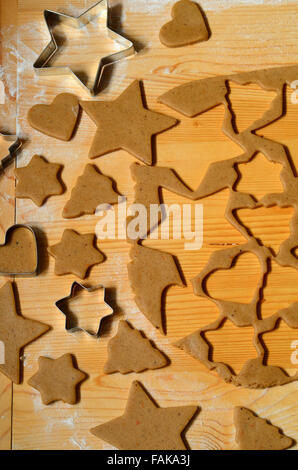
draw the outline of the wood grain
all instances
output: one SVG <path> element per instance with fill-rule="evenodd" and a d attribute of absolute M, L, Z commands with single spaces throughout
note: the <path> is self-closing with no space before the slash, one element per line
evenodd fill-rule
<path fill-rule="evenodd" d="M 204 209 L 204 242 L 201 251 L 185 251 L 184 240 L 148 240 L 145 244 L 177 255 L 187 283 L 186 288 L 170 287 L 166 302 L 168 336 L 159 334 L 137 309 L 127 280 L 128 244 L 122 240 L 104 240 L 97 243 L 108 258 L 104 263 L 92 269 L 88 283 L 105 283 L 116 313 L 115 320 L 106 323 L 104 336 L 98 341 L 85 335 L 70 335 L 64 329 L 64 318 L 54 306 L 56 300 L 68 294 L 74 276 L 55 277 L 53 270 L 55 262 L 46 255 L 46 245 L 56 243 L 66 227 L 86 233 L 95 229 L 98 217 L 88 216 L 72 220 L 64 220 L 61 215 L 63 207 L 77 178 L 87 162 L 88 151 L 95 127 L 86 114 L 82 115 L 77 133 L 70 142 L 64 143 L 42 135 L 30 128 L 25 117 L 32 103 L 48 103 L 58 92 L 71 91 L 86 100 L 87 96 L 71 77 L 34 77 L 32 63 L 48 39 L 42 16 L 43 7 L 74 14 L 84 10 L 93 1 L 75 1 L 67 8 L 65 0 L 19 0 L 17 12 L 18 26 L 18 79 L 17 98 L 19 131 L 28 139 L 17 165 L 24 166 L 35 152 L 51 161 L 63 164 L 62 178 L 68 191 L 61 196 L 51 198 L 39 209 L 30 200 L 18 200 L 16 209 L 17 221 L 30 223 L 40 231 L 42 271 L 38 278 L 17 280 L 23 315 L 49 323 L 53 330 L 25 349 L 24 383 L 14 389 L 13 412 L 13 449 L 108 449 L 112 447 L 91 436 L 88 429 L 123 413 L 130 384 L 136 378 L 142 382 L 161 406 L 196 404 L 202 409 L 185 436 L 192 449 L 234 449 L 233 406 L 240 405 L 248 407 L 282 428 L 286 434 L 298 440 L 297 414 L 297 383 L 262 391 L 239 389 L 226 384 L 197 361 L 172 346 L 173 342 L 216 318 L 218 312 L 211 302 L 193 295 L 190 281 L 204 266 L 212 252 L 227 245 L 243 243 L 244 239 L 223 217 L 228 195 L 226 190 L 201 201 Z M 143 79 L 149 108 L 177 117 L 181 122 L 178 126 L 157 137 L 157 164 L 173 167 L 190 187 L 197 188 L 210 162 L 236 156 L 241 150 L 221 133 L 223 110 L 220 106 L 199 117 L 188 119 L 156 102 L 157 97 L 168 89 L 196 78 L 295 63 L 297 56 L 298 31 L 296 21 L 297 2 L 236 7 L 227 9 L 207 9 L 207 2 L 200 2 L 205 7 L 212 34 L 210 41 L 181 49 L 169 49 L 159 44 L 158 29 L 169 19 L 171 2 L 161 1 L 158 7 L 149 7 L 146 1 L 124 0 L 122 6 L 112 8 L 112 24 L 122 33 L 134 41 L 140 52 L 133 58 L 119 63 L 107 74 L 100 99 L 114 99 L 134 78 Z M 143 330 L 171 360 L 171 366 L 160 370 L 138 374 L 104 376 L 103 372 L 107 342 L 117 329 L 117 318 L 126 318 L 136 327 Z M 42 405 L 38 392 L 27 385 L 27 379 L 36 371 L 38 355 L 48 355 L 55 358 L 66 352 L 76 354 L 79 367 L 90 375 L 82 387 L 80 403 L 74 407 L 59 403 L 48 406 Z M 259 274 L 259 267 L 253 257 L 245 257 L 229 272 L 218 272 L 208 287 L 226 298 L 249 301 Z M 237 371 L 253 354 L 250 328 L 237 329 L 227 321 L 222 330 L 212 334 L 215 358 L 228 361 Z M 271 207 L 264 212 L 244 211 L 240 215 L 257 236 L 263 236 L 267 244 L 276 248 L 286 236 L 291 209 L 277 210 Z M 264 315 L 268 315 L 296 300 L 297 272 L 274 265 L 265 289 L 263 309 Z M 265 192 L 280 191 L 279 170 L 259 155 L 244 168 L 240 187 L 259 196 Z M 129 203 L 133 200 L 133 187 L 129 167 L 135 159 L 124 151 L 118 151 L 94 161 L 102 172 L 114 178 L 121 193 L 126 195 Z M 239 111 L 238 126 L 245 127 L 269 105 L 272 96 L 252 85 L 248 88 L 233 88 L 233 102 Z M 288 145 L 296 169 L 298 162 L 297 105 L 293 105 L 287 90 L 287 116 L 261 132 Z M 291 340 L 298 338 L 297 333 L 282 326 L 264 338 L 269 351 L 269 363 L 281 365 L 292 375 L 296 366 L 291 363 Z M 164 190 L 164 203 L 191 203 Z"/>
<path fill-rule="evenodd" d="M 14 134 L 16 133 L 16 86 L 17 82 L 16 65 L 16 56 L 11 52 L 15 50 L 16 44 L 16 31 L 17 1 L 13 0 L 10 4 L 10 9 L 5 8 L 4 2 L 1 2 L 0 9 L 0 79 L 4 85 L 5 97 L 4 103 L 0 104 L 0 132 Z M 12 167 L 5 170 L 4 174 L 0 174 L 0 243 L 4 243 L 5 231 L 14 223 L 15 215 L 15 200 L 14 196 L 15 184 Z M 13 386 L 10 380 L 1 374 L 0 379 L 0 450 L 6 450 L 11 448 L 11 439 L 12 431 L 11 427 L 12 415 L 12 402 Z M 1 158 L 8 154 L 7 148 L 0 148 L 1 154 Z M 4 280 L 0 280 L 2 285 Z"/>

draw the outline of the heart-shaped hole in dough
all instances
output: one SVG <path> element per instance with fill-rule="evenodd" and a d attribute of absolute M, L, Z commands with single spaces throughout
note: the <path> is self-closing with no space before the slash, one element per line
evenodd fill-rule
<path fill-rule="evenodd" d="M 216 299 L 235 302 L 239 302 L 247 304 L 251 302 L 255 294 L 260 277 L 261 274 L 259 260 L 253 253 L 243 253 L 236 258 L 233 267 L 229 269 L 219 269 L 210 274 L 206 281 L 206 288 L 210 296 Z"/>

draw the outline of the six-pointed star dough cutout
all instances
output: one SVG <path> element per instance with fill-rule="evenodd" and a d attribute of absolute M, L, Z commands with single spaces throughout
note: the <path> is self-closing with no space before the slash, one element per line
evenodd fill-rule
<path fill-rule="evenodd" d="M 134 381 L 131 386 L 128 400 L 125 411 L 123 415 L 110 421 L 91 429 L 91 433 L 97 437 L 107 442 L 121 450 L 185 450 L 186 446 L 182 439 L 181 434 L 197 410 L 197 406 L 182 406 L 176 407 L 160 408 L 155 404 L 139 382 Z"/>
<path fill-rule="evenodd" d="M 63 188 L 57 177 L 57 175 L 61 167 L 61 164 L 51 163 L 47 162 L 45 159 L 35 154 L 27 166 L 14 169 L 17 180 L 16 191 L 16 198 L 30 198 L 37 206 L 41 206 L 49 196 L 62 194 Z"/>
<path fill-rule="evenodd" d="M 15 383 L 20 383 L 20 353 L 21 349 L 49 330 L 49 326 L 34 320 L 27 319 L 17 314 L 13 286 L 11 282 L 8 282 L 0 288 L 0 341 L 3 341 L 5 347 L 4 352 L 4 364 L 0 364 L 0 370 Z"/>
<path fill-rule="evenodd" d="M 48 248 L 48 252 L 55 258 L 55 275 L 62 275 L 71 273 L 82 279 L 86 277 L 87 272 L 90 267 L 103 261 L 105 256 L 94 246 L 94 234 L 89 233 L 87 234 L 82 234 L 70 229 L 65 229 L 63 233 L 61 241 L 59 243 Z"/>
<path fill-rule="evenodd" d="M 108 102 L 104 101 L 79 101 L 82 107 L 98 127 L 89 152 L 89 158 L 95 158 L 116 150 L 123 149 L 132 154 L 144 163 L 152 165 L 152 136 L 162 132 L 174 126 L 178 122 L 175 118 L 159 113 L 148 110 L 144 108 L 139 81 L 135 80 L 118 98 L 113 101 Z"/>
<path fill-rule="evenodd" d="M 55 360 L 47 357 L 41 356 L 39 358 L 39 371 L 28 380 L 28 384 L 40 392 L 43 403 L 46 405 L 59 400 L 69 404 L 75 404 L 77 400 L 76 386 L 86 378 L 86 374 L 75 367 L 74 366 L 72 354 L 65 354 Z"/>

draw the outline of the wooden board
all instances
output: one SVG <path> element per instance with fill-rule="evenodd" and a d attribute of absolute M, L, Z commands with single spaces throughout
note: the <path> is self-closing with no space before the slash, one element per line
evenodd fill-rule
<path fill-rule="evenodd" d="M 3 3 L 1 3 L 0 10 L 0 36 L 1 40 L 0 53 L 0 72 L 1 88 L 5 93 L 1 96 L 0 115 L 0 132 L 5 133 L 16 133 L 16 88 L 17 80 L 16 59 L 15 55 L 10 52 L 16 48 L 16 36 L 15 32 L 17 11 L 17 2 L 13 0 L 10 5 L 10 9 L 3 8 Z M 4 243 L 5 231 L 14 223 L 15 217 L 15 184 L 13 172 L 13 168 L 8 168 L 0 178 L 0 236 L 1 240 L 0 243 Z M 7 377 L 0 375 L 0 414 L 1 418 L 0 435 L 0 450 L 11 449 L 11 439 L 12 431 L 11 427 L 12 417 L 12 403 L 13 385 Z M 1 157 L 7 155 L 8 148 L 0 145 Z"/>
<path fill-rule="evenodd" d="M 298 440 L 297 413 L 297 383 L 268 390 L 245 390 L 224 384 L 215 373 L 207 371 L 201 364 L 172 346 L 172 342 L 217 318 L 217 311 L 213 303 L 193 295 L 190 281 L 203 267 L 213 251 L 233 243 L 243 243 L 243 237 L 224 220 L 224 211 L 228 196 L 227 190 L 203 200 L 204 214 L 204 244 L 200 251 L 184 251 L 184 240 L 150 240 L 145 244 L 177 255 L 187 282 L 185 289 L 173 287 L 169 289 L 166 304 L 168 334 L 165 338 L 153 328 L 136 307 L 127 279 L 128 245 L 124 240 L 105 240 L 98 243 L 108 260 L 91 270 L 89 283 L 104 283 L 112 296 L 116 319 L 106 325 L 104 337 L 97 341 L 85 335 L 71 335 L 64 330 L 64 319 L 53 303 L 67 294 L 75 277 L 70 275 L 59 278 L 54 275 L 54 261 L 46 255 L 46 246 L 58 242 L 65 227 L 85 233 L 95 230 L 98 218 L 91 216 L 65 221 L 60 214 L 73 186 L 88 160 L 88 149 L 96 127 L 84 113 L 75 137 L 67 144 L 42 135 L 30 128 L 25 116 L 32 103 L 47 103 L 59 92 L 70 91 L 87 100 L 86 94 L 71 77 L 35 77 L 31 65 L 48 40 L 42 13 L 44 8 L 77 15 L 93 2 L 72 0 L 70 8 L 64 0 L 19 0 L 14 11 L 17 19 L 16 52 L 11 45 L 17 60 L 17 80 L 15 90 L 18 132 L 27 140 L 17 164 L 23 167 L 35 153 L 64 165 L 62 175 L 67 191 L 61 196 L 51 198 L 39 209 L 30 200 L 18 200 L 16 204 L 16 221 L 31 224 L 38 229 L 42 243 L 41 255 L 42 271 L 38 278 L 17 279 L 21 307 L 23 315 L 48 323 L 53 328 L 50 332 L 25 349 L 24 384 L 13 387 L 12 418 L 12 449 L 109 449 L 113 448 L 90 435 L 89 428 L 122 414 L 132 380 L 139 379 L 161 406 L 195 404 L 201 407 L 201 411 L 188 430 L 186 436 L 191 449 L 234 449 L 233 407 L 237 405 L 247 406 L 283 429 L 286 434 Z M 296 20 L 298 1 L 256 5 L 240 2 L 202 1 L 213 35 L 208 42 L 179 49 L 167 49 L 159 43 L 158 30 L 169 18 L 171 1 L 124 0 L 120 6 L 112 8 L 112 24 L 122 33 L 134 41 L 139 51 L 135 57 L 117 64 L 106 77 L 104 90 L 98 98 L 113 99 L 134 79 L 143 79 L 148 107 L 181 119 L 180 125 L 157 137 L 157 164 L 173 167 L 191 188 L 197 187 L 208 165 L 213 161 L 236 156 L 240 150 L 221 134 L 223 111 L 220 107 L 193 119 L 185 118 L 155 101 L 157 97 L 168 89 L 196 78 L 295 63 L 297 59 L 298 30 Z M 118 318 L 126 318 L 136 327 L 143 330 L 171 359 L 171 366 L 158 371 L 122 376 L 118 374 L 107 376 L 103 374 L 107 342 L 115 332 Z M 75 353 L 80 368 L 90 375 L 82 387 L 80 403 L 73 407 L 60 403 L 44 406 L 37 391 L 29 387 L 27 380 L 36 371 L 38 355 L 48 355 L 55 358 L 66 352 Z M 218 272 L 207 286 L 212 293 L 231 300 L 250 301 L 258 277 L 259 267 L 253 256 L 243 255 L 231 272 Z M 214 357 L 227 362 L 238 372 L 246 360 L 254 356 L 251 328 L 237 329 L 228 321 L 222 330 L 209 335 L 214 345 Z M 252 213 L 246 209 L 241 215 L 253 232 L 275 249 L 287 236 L 291 210 L 271 208 Z M 264 291 L 263 314 L 267 316 L 297 300 L 298 271 L 274 266 Z M 257 195 L 280 190 L 279 169 L 259 155 L 249 165 L 245 165 L 240 188 Z M 237 124 L 244 128 L 267 108 L 273 96 L 252 85 L 248 87 L 234 87 L 232 91 L 233 102 L 239 111 Z M 298 122 L 297 105 L 291 103 L 291 90 L 287 90 L 287 116 L 267 128 L 263 134 L 287 144 L 296 168 L 298 164 Z M 95 161 L 102 172 L 115 178 L 119 191 L 127 197 L 129 204 L 133 199 L 133 187 L 129 167 L 135 159 L 124 151 L 118 151 Z M 291 345 L 298 337 L 297 332 L 281 324 L 279 329 L 265 336 L 270 364 L 279 364 L 293 375 L 296 366 L 291 361 Z M 0 447 L 10 448 L 10 407 L 11 387 L 8 381 L 0 377 L 0 414 L 5 417 L 0 423 Z M 13 19 L 2 16 L 5 9 L 1 3 L 2 48 L 6 43 L 8 31 L 15 31 Z M 1 229 L 11 224 L 13 216 L 1 210 L 0 219 Z M 187 202 L 168 192 L 164 191 L 164 203 Z M 100 42 L 90 42 L 89 49 L 96 55 Z M 7 195 L 13 194 L 9 188 L 1 189 Z"/>

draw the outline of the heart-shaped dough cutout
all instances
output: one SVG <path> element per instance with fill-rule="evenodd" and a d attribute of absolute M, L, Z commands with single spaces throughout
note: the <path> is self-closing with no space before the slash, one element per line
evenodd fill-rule
<path fill-rule="evenodd" d="M 36 271 L 38 262 L 37 255 L 37 246 L 35 234 L 29 227 L 22 225 L 11 226 L 7 231 L 4 244 L 0 246 L 0 273 L 3 275 L 10 275 L 14 274 L 25 275 L 34 275 Z"/>
<path fill-rule="evenodd" d="M 209 33 L 204 16 L 198 4 L 189 0 L 181 0 L 175 4 L 172 9 L 172 20 L 161 27 L 160 34 L 160 40 L 166 47 L 177 47 L 191 44 L 197 42 L 206 41 L 209 37 Z"/>
<path fill-rule="evenodd" d="M 75 95 L 68 93 L 63 93 L 56 96 L 51 104 L 48 105 L 44 104 L 39 104 L 35 105 L 29 110 L 27 118 L 30 125 L 35 129 L 47 135 L 67 142 L 72 136 L 77 121 L 79 110 L 79 104 L 78 99 Z"/>

